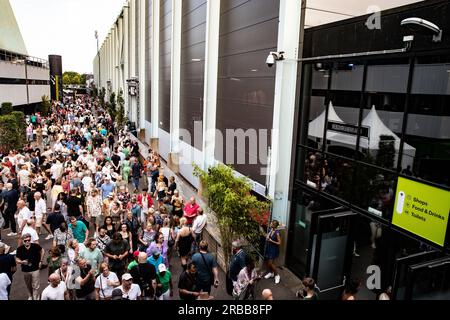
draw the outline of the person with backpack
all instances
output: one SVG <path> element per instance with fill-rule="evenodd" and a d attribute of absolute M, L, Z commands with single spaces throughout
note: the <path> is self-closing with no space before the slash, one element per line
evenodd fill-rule
<path fill-rule="evenodd" d="M 148 255 L 144 252 L 140 252 L 138 256 L 138 264 L 132 267 L 129 272 L 133 278 L 135 283 L 141 288 L 142 294 L 144 300 L 151 300 L 155 299 L 155 295 L 157 284 L 156 280 L 157 276 L 155 267 L 147 262 Z"/>
<path fill-rule="evenodd" d="M 208 252 L 208 244 L 206 241 L 202 240 L 199 245 L 199 252 L 195 253 L 192 257 L 192 262 L 196 265 L 197 269 L 197 277 L 196 288 L 201 291 L 210 294 L 212 284 L 216 288 L 220 285 L 219 276 L 218 265 L 216 260 L 211 253 Z"/>

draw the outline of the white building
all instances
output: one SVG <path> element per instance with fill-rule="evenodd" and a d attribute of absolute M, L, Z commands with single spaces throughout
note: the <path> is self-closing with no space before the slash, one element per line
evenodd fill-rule
<path fill-rule="evenodd" d="M 28 56 L 25 44 L 15 18 L 14 14 L 10 5 L 9 0 L 0 0 L 0 103 L 7 102 L 11 102 L 16 108 L 20 108 L 26 112 L 31 111 L 40 103 L 43 95 L 50 96 L 49 70 L 48 61 Z"/>

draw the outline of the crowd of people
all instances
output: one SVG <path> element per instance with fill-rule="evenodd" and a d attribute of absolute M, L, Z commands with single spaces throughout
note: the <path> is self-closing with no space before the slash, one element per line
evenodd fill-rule
<path fill-rule="evenodd" d="M 158 154 L 150 150 L 148 158 L 141 161 L 138 143 L 131 140 L 126 127 L 119 130 L 108 113 L 101 109 L 97 101 L 85 96 L 53 104 L 53 112 L 47 118 L 36 114 L 27 117 L 27 145 L 21 150 L 12 150 L 7 154 L 0 155 L 0 216 L 3 229 L 10 231 L 6 237 L 17 241 L 17 247 L 8 246 L 0 241 L 0 299 L 7 299 L 15 282 L 21 280 L 13 278 L 17 267 L 21 268 L 29 300 L 76 300 L 147 299 L 169 300 L 175 295 L 174 281 L 178 282 L 180 299 L 192 300 L 208 296 L 212 286 L 219 286 L 217 262 L 202 237 L 207 221 L 206 215 L 193 197 L 186 201 L 178 190 L 175 178 L 165 176 Z M 180 259 L 183 270 L 178 279 L 172 279 L 172 259 Z M 48 270 L 48 286 L 40 291 L 40 273 Z M 46 253 L 41 240 L 44 236 L 46 242 L 51 241 L 51 249 Z"/>

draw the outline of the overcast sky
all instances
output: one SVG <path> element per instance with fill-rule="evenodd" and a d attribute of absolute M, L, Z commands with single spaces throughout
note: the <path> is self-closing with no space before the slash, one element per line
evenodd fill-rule
<path fill-rule="evenodd" d="M 9 0 L 14 12 L 28 51 L 28 55 L 39 57 L 47 60 L 49 54 L 61 55 L 62 57 L 64 71 L 75 71 L 82 73 L 93 71 L 93 60 L 97 52 L 97 46 L 95 38 L 95 30 L 99 30 L 99 46 L 100 46 L 120 12 L 125 0 Z"/>

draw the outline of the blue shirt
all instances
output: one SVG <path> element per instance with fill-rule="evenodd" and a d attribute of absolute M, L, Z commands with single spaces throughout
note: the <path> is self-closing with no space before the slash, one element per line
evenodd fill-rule
<path fill-rule="evenodd" d="M 141 215 L 141 207 L 138 205 L 134 205 L 131 209 L 131 211 L 134 217 L 139 219 Z"/>
<path fill-rule="evenodd" d="M 211 279 L 212 269 L 217 267 L 218 266 L 216 261 L 214 257 L 209 253 L 207 253 L 203 254 L 203 259 L 201 253 L 196 253 L 192 256 L 191 261 L 196 265 L 197 269 L 197 283 L 212 283 L 215 279 Z"/>
<path fill-rule="evenodd" d="M 154 258 L 152 254 L 147 260 L 148 263 L 154 266 L 156 271 L 160 270 L 158 268 L 160 264 L 164 264 L 164 260 L 162 256 L 163 255 L 159 255 L 159 257 L 156 261 Z"/>
<path fill-rule="evenodd" d="M 102 192 L 102 196 L 103 200 L 107 198 L 108 197 L 110 193 L 112 193 L 115 188 L 115 184 L 111 182 L 109 184 L 103 183 L 101 187 Z"/>
<path fill-rule="evenodd" d="M 75 228 L 70 222 L 69 227 L 72 231 L 74 238 L 80 243 L 84 243 L 86 239 L 86 234 L 87 228 L 85 224 L 81 221 L 77 221 Z"/>

